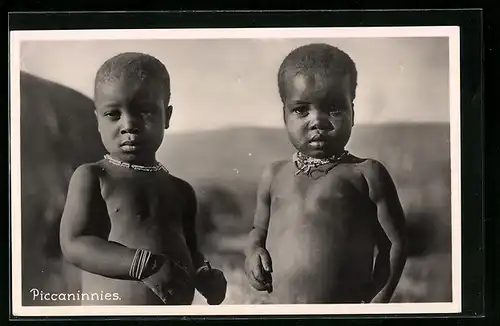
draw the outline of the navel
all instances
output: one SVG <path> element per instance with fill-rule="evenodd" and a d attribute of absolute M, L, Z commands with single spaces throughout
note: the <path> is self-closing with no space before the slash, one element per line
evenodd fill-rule
<path fill-rule="evenodd" d="M 117 212 L 120 210 L 118 207 L 117 208 L 116 207 L 114 211 Z"/>

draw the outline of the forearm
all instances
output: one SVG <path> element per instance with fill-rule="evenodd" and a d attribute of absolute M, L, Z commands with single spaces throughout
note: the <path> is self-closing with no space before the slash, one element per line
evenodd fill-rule
<path fill-rule="evenodd" d="M 386 283 L 381 289 L 380 293 L 383 302 L 389 302 L 392 297 L 399 282 L 406 262 L 407 256 L 406 249 L 404 245 L 395 245 L 391 246 L 389 262 L 390 260 L 390 269 L 389 276 Z"/>
<path fill-rule="evenodd" d="M 91 273 L 101 275 L 107 277 L 119 279 L 133 279 L 129 274 L 130 269 L 136 250 L 137 249 L 127 247 L 117 243 L 107 241 L 97 236 L 81 236 L 76 238 L 62 246 L 64 256 L 68 261 L 81 269 Z"/>
<path fill-rule="evenodd" d="M 187 244 L 193 265 L 194 269 L 196 270 L 201 267 L 204 263 L 205 259 L 205 257 L 201 251 L 199 250 L 198 241 L 194 227 L 191 225 L 187 225 L 185 228 L 186 245 Z"/>
<path fill-rule="evenodd" d="M 191 256 L 194 268 L 196 270 L 203 266 L 204 263 L 206 259 L 204 255 L 199 250 L 195 248 L 196 249 L 191 250 Z"/>

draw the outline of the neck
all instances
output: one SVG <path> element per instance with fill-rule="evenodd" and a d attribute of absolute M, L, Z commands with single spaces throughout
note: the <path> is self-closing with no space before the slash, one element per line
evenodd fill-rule
<path fill-rule="evenodd" d="M 110 155 L 111 154 L 107 154 L 103 157 L 107 160 L 112 164 L 120 167 L 127 168 L 133 170 L 147 172 L 154 172 L 158 171 L 163 170 L 168 172 L 164 166 L 160 163 L 155 160 L 151 165 L 151 163 L 146 165 L 140 164 L 138 164 L 134 162 L 125 162 L 117 158 Z"/>
<path fill-rule="evenodd" d="M 344 149 L 340 150 L 342 151 L 337 152 L 330 156 L 324 157 L 316 157 L 310 156 L 299 151 L 295 152 L 297 153 L 295 154 L 301 158 L 313 160 L 323 161 L 339 159 L 338 158 L 343 156 L 348 152 Z"/>
<path fill-rule="evenodd" d="M 118 160 L 125 163 L 144 166 L 154 166 L 157 162 L 156 158 L 154 154 L 150 155 L 132 155 L 124 153 L 120 153 L 116 155 L 112 153 L 108 153 L 107 155 L 116 160 Z"/>
<path fill-rule="evenodd" d="M 301 172 L 308 176 L 312 177 L 312 174 L 319 171 L 321 173 L 318 175 L 326 174 L 344 158 L 348 153 L 345 149 L 341 154 L 337 154 L 326 158 L 314 158 L 306 155 L 301 152 L 296 152 L 293 156 L 293 160 L 298 170 L 295 174 L 297 175 L 301 173 Z"/>

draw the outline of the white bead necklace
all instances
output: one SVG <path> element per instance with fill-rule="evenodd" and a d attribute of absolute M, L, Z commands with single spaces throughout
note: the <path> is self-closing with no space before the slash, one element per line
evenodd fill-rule
<path fill-rule="evenodd" d="M 322 165 L 338 163 L 342 158 L 348 154 L 348 151 L 344 151 L 340 154 L 332 157 L 322 159 L 314 158 L 308 156 L 300 152 L 295 152 L 292 159 L 296 165 L 298 169 L 295 174 L 297 175 L 301 173 L 301 172 L 307 175 L 310 175 L 311 171 L 317 168 Z"/>
<path fill-rule="evenodd" d="M 104 155 L 105 160 L 106 159 L 111 163 L 118 166 L 144 172 L 157 172 L 161 170 L 162 170 L 168 173 L 169 172 L 160 162 L 156 162 L 154 166 L 145 166 L 127 163 L 119 160 L 112 157 L 108 154 Z"/>

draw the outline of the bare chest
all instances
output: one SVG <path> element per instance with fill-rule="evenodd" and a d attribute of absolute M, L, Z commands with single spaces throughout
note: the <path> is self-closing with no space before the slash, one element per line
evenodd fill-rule
<path fill-rule="evenodd" d="M 110 178 L 103 179 L 101 187 L 102 196 L 106 203 L 111 228 L 109 240 L 136 245 L 147 245 L 151 247 L 163 246 L 164 239 L 173 239 L 183 235 L 182 217 L 185 205 L 183 198 L 172 183 L 150 179 Z"/>
<path fill-rule="evenodd" d="M 338 166 L 325 176 L 318 179 L 311 179 L 304 175 L 295 175 L 293 165 L 284 168 L 277 176 L 271 190 L 271 220 L 275 223 L 281 223 L 305 226 L 310 225 L 316 225 L 320 228 L 332 225 L 348 225 L 352 223 L 363 223 L 367 216 L 373 214 L 375 207 L 369 197 L 367 184 L 362 174 L 348 167 Z"/>

